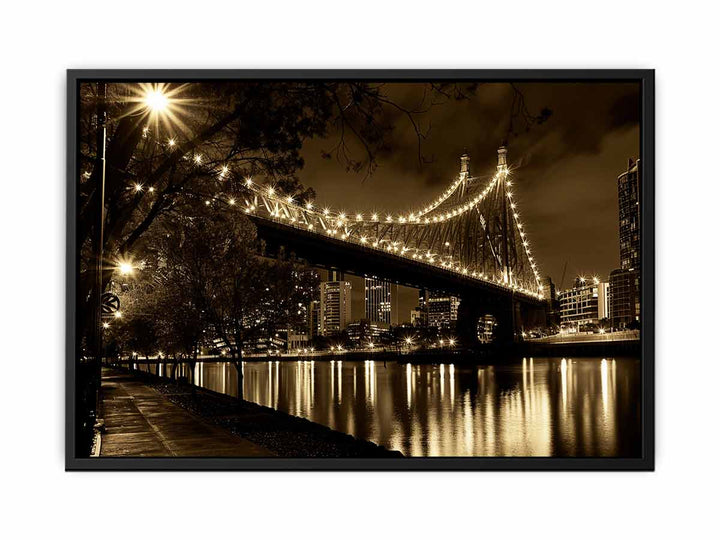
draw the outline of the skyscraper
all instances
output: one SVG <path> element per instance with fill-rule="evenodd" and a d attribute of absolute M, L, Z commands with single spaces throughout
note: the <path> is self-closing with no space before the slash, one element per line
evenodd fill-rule
<path fill-rule="evenodd" d="M 338 333 L 345 329 L 351 318 L 351 294 L 352 286 L 350 282 L 342 281 L 330 281 L 321 283 L 320 290 L 320 333 L 325 336 L 333 335 Z"/>
<path fill-rule="evenodd" d="M 639 305 L 636 306 L 635 301 L 638 296 L 636 293 L 637 271 L 621 269 L 616 269 L 610 273 L 610 317 L 612 327 L 618 329 L 626 327 L 634 320 L 636 320 L 636 312 L 639 316 Z"/>
<path fill-rule="evenodd" d="M 610 275 L 610 316 L 613 327 L 621 328 L 640 318 L 640 160 L 634 161 L 630 158 L 627 170 L 617 177 L 618 192 L 620 256 L 620 269 L 613 271 Z"/>
<path fill-rule="evenodd" d="M 640 270 L 640 211 L 639 188 L 639 160 L 634 162 L 631 158 L 628 163 L 628 170 L 618 176 L 619 227 L 620 245 L 620 267 L 624 270 Z"/>
<path fill-rule="evenodd" d="M 372 277 L 365 277 L 365 318 L 370 321 L 375 322 L 381 322 L 394 325 L 398 325 L 398 285 Z"/>

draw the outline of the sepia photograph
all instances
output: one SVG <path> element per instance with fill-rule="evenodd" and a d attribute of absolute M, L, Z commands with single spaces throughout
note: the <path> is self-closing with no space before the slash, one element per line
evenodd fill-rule
<path fill-rule="evenodd" d="M 652 71 L 639 71 L 299 72 L 122 72 L 68 71 L 68 299 L 67 462 L 70 469 L 205 468 L 367 469 L 446 468 L 652 468 L 652 290 L 653 266 L 647 243 L 652 234 Z"/>

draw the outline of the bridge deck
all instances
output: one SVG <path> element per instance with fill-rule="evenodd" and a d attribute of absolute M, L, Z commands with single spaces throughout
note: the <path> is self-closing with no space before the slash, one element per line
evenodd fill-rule
<path fill-rule="evenodd" d="M 103 367 L 102 380 L 102 407 L 106 430 L 102 437 L 100 457 L 188 457 L 193 456 L 216 457 L 266 457 L 274 455 L 264 448 L 215 426 L 210 425 L 169 401 L 166 397 L 126 373 Z"/>

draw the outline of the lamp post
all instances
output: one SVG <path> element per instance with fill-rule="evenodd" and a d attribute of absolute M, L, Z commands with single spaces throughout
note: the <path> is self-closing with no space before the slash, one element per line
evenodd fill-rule
<path fill-rule="evenodd" d="M 92 444 L 93 430 L 97 420 L 97 411 L 100 395 L 103 341 L 102 331 L 110 326 L 102 321 L 103 271 L 104 251 L 105 201 L 107 132 L 108 115 L 107 110 L 107 83 L 98 81 L 97 86 L 96 119 L 97 124 L 96 139 L 96 187 L 97 191 L 96 212 L 98 217 L 93 243 L 93 286 L 91 290 L 92 330 L 89 337 L 91 341 L 89 349 L 93 358 L 82 366 L 78 378 L 80 389 L 78 393 L 82 400 L 77 412 L 79 416 L 78 442 L 83 445 Z M 142 111 L 157 114 L 162 112 L 169 106 L 169 99 L 160 87 L 154 86 L 144 94 Z M 128 269 L 121 266 L 121 272 L 125 273 Z"/>
<path fill-rule="evenodd" d="M 78 419 L 76 443 L 77 452 L 90 451 L 93 441 L 94 429 L 97 419 L 97 408 L 99 404 L 99 395 L 101 375 L 102 331 L 110 325 L 102 323 L 102 270 L 105 211 L 104 205 L 107 121 L 106 98 L 106 83 L 100 81 L 97 85 L 96 118 L 96 161 L 95 165 L 96 175 L 96 210 L 98 219 L 92 241 L 93 251 L 92 271 L 93 283 L 90 302 L 92 329 L 89 336 L 89 351 L 92 356 L 78 366 L 78 395 L 80 399 L 76 412 Z"/>

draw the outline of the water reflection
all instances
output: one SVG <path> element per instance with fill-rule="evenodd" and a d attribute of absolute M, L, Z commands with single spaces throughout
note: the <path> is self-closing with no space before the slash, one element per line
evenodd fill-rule
<path fill-rule="evenodd" d="M 465 367 L 452 364 L 416 365 L 393 362 L 349 361 L 250 362 L 243 364 L 245 399 L 312 420 L 413 456 L 636 456 L 640 454 L 640 367 L 638 359 L 564 358 L 527 358 L 515 365 Z M 223 363 L 198 363 L 194 373 L 196 383 L 209 389 L 233 395 L 237 395 L 237 372 L 233 366 Z M 188 376 L 188 366 L 178 367 L 176 376 Z"/>

